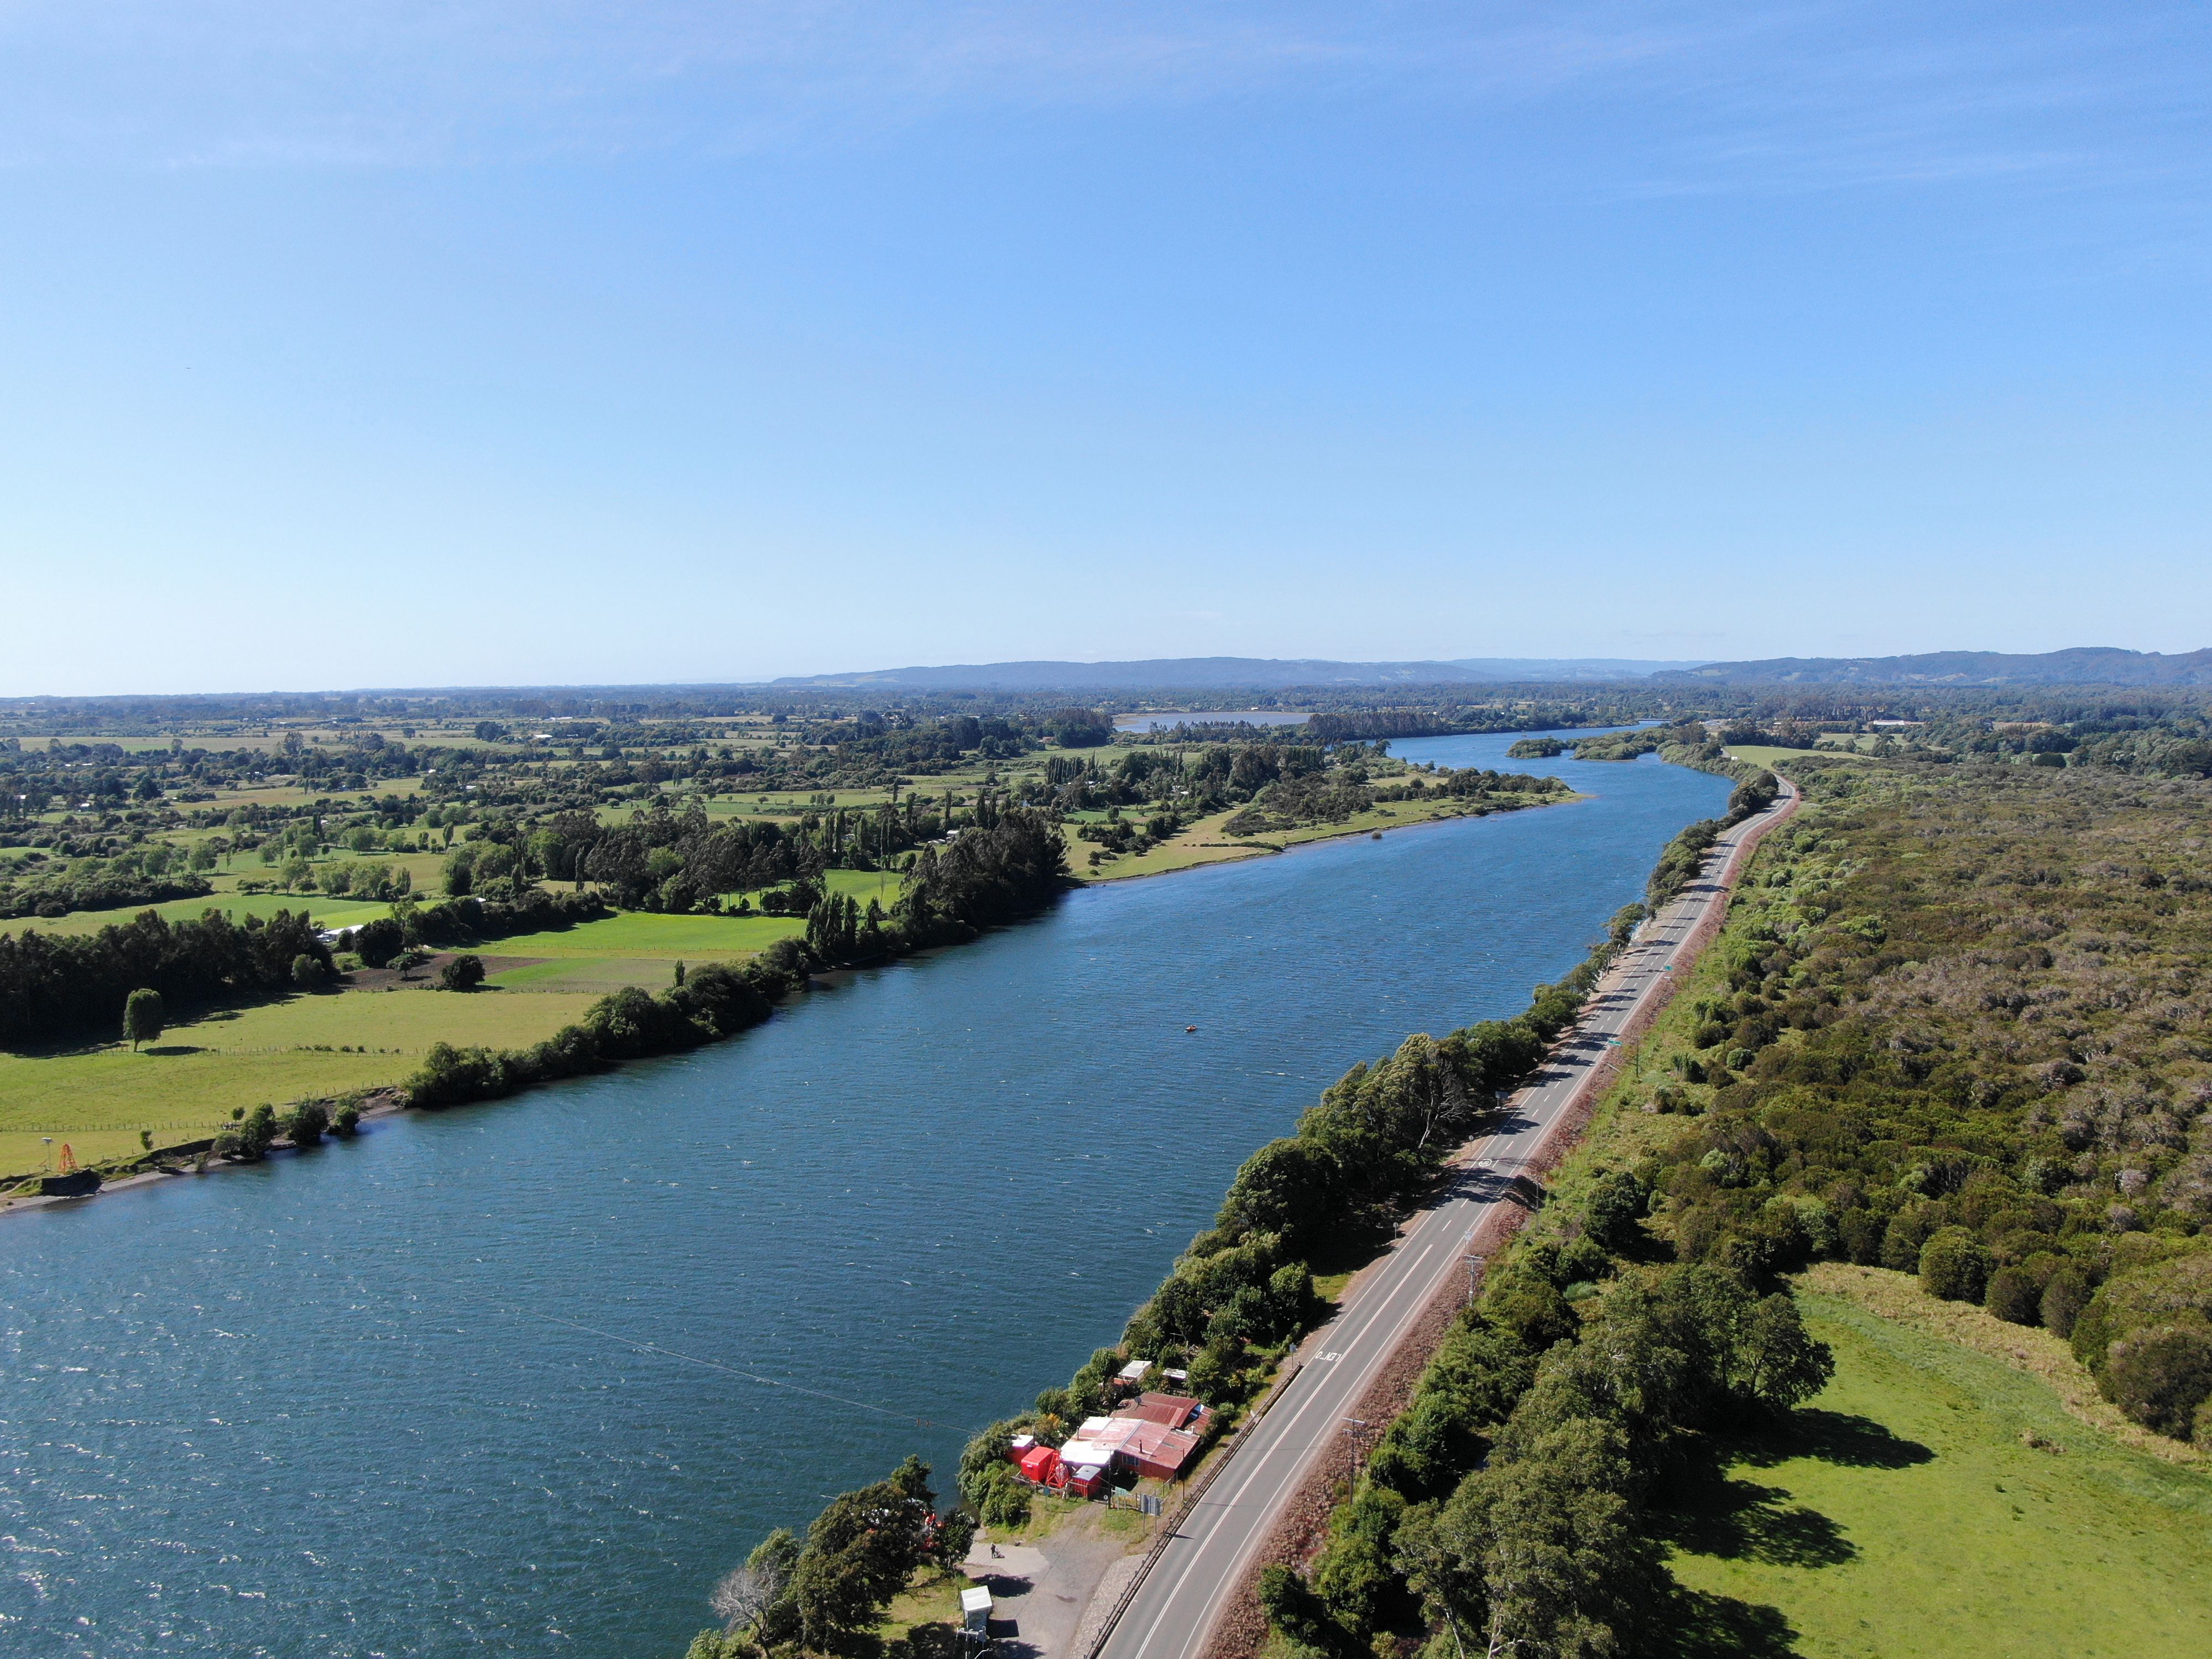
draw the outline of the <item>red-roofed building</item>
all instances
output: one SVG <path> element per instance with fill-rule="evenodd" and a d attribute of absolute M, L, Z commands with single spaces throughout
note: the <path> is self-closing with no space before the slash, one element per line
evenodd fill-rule
<path fill-rule="evenodd" d="M 1136 1400 L 1116 1407 L 1113 1413 L 1115 1418 L 1143 1419 L 1171 1429 L 1182 1429 L 1198 1411 L 1200 1403 L 1195 1398 L 1146 1391 Z"/>

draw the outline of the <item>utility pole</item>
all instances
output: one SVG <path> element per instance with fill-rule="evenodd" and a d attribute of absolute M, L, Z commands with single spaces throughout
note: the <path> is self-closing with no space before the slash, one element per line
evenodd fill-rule
<path fill-rule="evenodd" d="M 1468 1281 L 1466 1302 L 1468 1306 L 1472 1304 L 1486 1258 L 1483 1254 L 1469 1253 L 1463 1257 L 1463 1264 L 1467 1271 Z"/>

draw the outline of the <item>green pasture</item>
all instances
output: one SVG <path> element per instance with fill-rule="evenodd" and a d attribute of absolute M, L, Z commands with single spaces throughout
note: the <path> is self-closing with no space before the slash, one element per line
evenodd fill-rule
<path fill-rule="evenodd" d="M 46 1153 L 40 1137 L 66 1138 L 85 1160 L 137 1152 L 139 1129 L 155 1129 L 158 1146 L 204 1138 L 235 1108 L 286 1102 L 402 1082 L 435 1041 L 508 1048 L 539 1041 L 581 1017 L 595 999 L 585 994 L 450 994 L 423 988 L 292 996 L 273 1003 L 212 1012 L 173 1027 L 139 1053 L 119 1042 L 72 1052 L 33 1055 L 0 1054 L 0 1174 L 37 1170 Z"/>
<path fill-rule="evenodd" d="M 2205 1652 L 2212 1624 L 2212 1478 L 2128 1449 L 2068 1414 L 2047 1385 L 1996 1360 L 1893 1323 L 1837 1297 L 1802 1296 L 1809 1327 L 1837 1355 L 1831 1386 L 1784 1426 L 1719 1442 L 1715 1460 L 1669 1516 L 1670 1568 L 1729 1640 L 1704 1650 L 1801 1654 L 1816 1659 L 1939 1653 L 1949 1659 L 2179 1659 Z"/>
<path fill-rule="evenodd" d="M 0 934 L 33 928 L 53 935 L 72 936 L 95 933 L 106 925 L 126 922 L 149 907 L 171 923 L 198 918 L 210 909 L 221 910 L 236 921 L 250 915 L 268 918 L 279 910 L 307 911 L 322 925 L 335 928 L 353 927 L 390 913 L 387 902 L 356 899 L 352 895 L 292 892 L 241 893 L 235 890 L 240 880 L 273 880 L 274 870 L 252 860 L 238 859 L 210 875 L 216 890 L 208 896 L 168 902 L 153 906 L 74 912 L 59 918 L 21 918 L 0 922 Z M 363 854 L 336 854 L 312 861 L 318 872 L 344 863 L 374 863 L 408 872 L 417 902 L 435 903 L 442 899 L 443 852 L 372 852 Z"/>
<path fill-rule="evenodd" d="M 309 913 L 322 927 L 335 928 L 356 927 L 391 913 L 388 902 L 316 895 L 265 893 L 248 895 L 219 891 L 207 896 L 173 901 L 149 907 L 171 923 L 198 918 L 211 908 L 221 911 L 238 921 L 250 915 L 268 918 L 280 910 Z M 31 929 L 55 936 L 89 935 L 109 925 L 127 923 L 142 910 L 128 907 L 116 909 L 73 912 L 61 918 L 22 918 L 0 922 L 0 933 L 19 933 Z"/>
<path fill-rule="evenodd" d="M 565 959 L 639 957 L 700 962 L 748 957 L 782 938 L 805 933 L 805 920 L 799 917 L 677 915 L 627 912 L 568 927 L 498 939 L 483 948 L 501 956 Z"/>
<path fill-rule="evenodd" d="M 221 790 L 214 802 L 199 804 L 202 809 L 228 809 L 242 806 L 299 807 L 325 800 L 343 805 L 389 794 L 404 797 L 419 793 L 422 785 L 420 777 L 374 778 L 363 790 L 335 792 L 325 787 L 307 788 L 292 785 Z"/>

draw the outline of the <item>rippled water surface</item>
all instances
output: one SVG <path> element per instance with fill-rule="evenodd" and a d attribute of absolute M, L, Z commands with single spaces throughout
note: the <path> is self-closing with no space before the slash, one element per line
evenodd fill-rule
<path fill-rule="evenodd" d="M 1728 785 L 1677 768 L 1543 763 L 1597 798 L 1575 805 L 1326 844 L 1284 856 L 1073 894 L 1044 920 L 813 994 L 735 1042 L 492 1105 L 385 1121 L 353 1145 L 0 1219 L 0 1650 L 9 1653 L 670 1656 L 708 1619 L 707 1589 L 760 1535 L 917 1449 L 945 1469 L 967 1430 L 1015 1407 L 1109 1340 L 1214 1206 L 1234 1167 L 1349 1065 L 1420 1030 L 1517 1012 L 1533 984 L 1569 967 L 1682 823 L 1717 810 Z M 1507 737 L 1408 741 L 1399 752 L 1452 764 L 1501 764 Z"/>

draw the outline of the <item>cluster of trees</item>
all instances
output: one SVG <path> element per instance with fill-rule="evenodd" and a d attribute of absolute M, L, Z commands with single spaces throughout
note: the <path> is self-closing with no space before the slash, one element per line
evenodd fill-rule
<path fill-rule="evenodd" d="M 125 924 L 111 924 L 91 936 L 56 937 L 32 930 L 0 937 L 0 1046 L 18 1048 L 88 1031 L 111 1032 L 131 993 L 142 988 L 157 990 L 171 1006 L 291 989 L 300 981 L 295 967 L 304 957 L 318 983 L 331 971 L 330 951 L 306 913 L 279 912 L 268 920 L 250 916 L 237 923 L 219 913 L 173 924 L 149 910 Z"/>
<path fill-rule="evenodd" d="M 1443 784 L 1445 792 L 1457 799 L 1475 799 L 1491 796 L 1545 796 L 1568 793 L 1568 787 L 1555 776 L 1539 776 L 1523 773 L 1504 774 L 1491 769 L 1467 768 L 1449 771 Z"/>
<path fill-rule="evenodd" d="M 264 1158 L 280 1136 L 299 1149 L 316 1146 L 328 1135 L 348 1139 L 357 1132 L 360 1117 L 359 1104 L 349 1099 L 335 1102 L 311 1098 L 281 1114 L 266 1103 L 251 1109 L 233 1109 L 231 1126 L 216 1137 L 211 1150 L 217 1156 L 232 1162 L 258 1162 Z"/>
<path fill-rule="evenodd" d="M 1550 735 L 1520 739 L 1507 748 L 1507 757 L 1512 759 L 1551 759 L 1568 751 L 1571 746 L 1567 741 Z"/>
<path fill-rule="evenodd" d="M 1000 808 L 987 798 L 978 802 L 975 822 L 944 847 L 925 846 L 908 867 L 891 917 L 903 949 L 961 941 L 985 927 L 1009 921 L 1040 908 L 1066 885 L 1067 873 L 1066 839 L 1045 813 L 1026 807 Z"/>
<path fill-rule="evenodd" d="M 27 878 L 0 880 L 0 919 L 31 917 L 55 919 L 76 911 L 144 906 L 207 895 L 212 888 L 203 875 L 189 868 L 148 872 L 136 860 L 81 860 L 62 870 L 28 874 Z"/>
<path fill-rule="evenodd" d="M 743 965 L 711 964 L 687 974 L 683 981 L 655 995 L 634 986 L 599 1000 L 580 1021 L 526 1048 L 500 1050 L 435 1043 L 406 1086 L 410 1104 L 431 1109 L 500 1097 L 547 1081 L 589 1073 L 617 1061 L 680 1051 L 734 1035 L 766 1020 L 776 1001 L 805 982 L 805 951 L 796 941 L 787 940 Z"/>
<path fill-rule="evenodd" d="M 388 902 L 407 896 L 413 891 L 412 874 L 404 866 L 395 866 L 379 860 L 334 862 L 312 872 L 303 863 L 295 872 L 288 867 L 288 887 L 306 887 L 310 883 L 324 894 Z"/>
<path fill-rule="evenodd" d="M 658 996 L 633 987 L 599 1000 L 580 1022 L 528 1048 L 499 1051 L 434 1044 L 407 1087 L 410 1103 L 427 1108 L 497 1097 L 544 1081 L 582 1074 L 612 1062 L 682 1050 L 733 1035 L 764 1021 L 778 1000 L 800 987 L 813 967 L 881 957 L 971 938 L 981 929 L 1028 913 L 1048 902 L 1066 882 L 1065 845 L 1057 830 L 1041 815 L 1018 807 L 997 815 L 988 826 L 966 831 L 941 852 L 929 848 L 909 872 L 888 921 L 872 902 L 864 915 L 841 896 L 823 899 L 811 916 L 807 940 L 785 939 L 743 965 L 714 964 L 692 971 Z M 540 890 L 511 904 L 462 898 L 410 917 L 416 937 L 431 939 L 451 925 L 484 936 L 495 928 L 539 930 L 553 917 L 580 920 L 599 902 L 583 895 L 547 895 Z"/>
<path fill-rule="evenodd" d="M 1278 1565 L 1264 1571 L 1261 1600 L 1276 1631 L 1301 1654 L 1354 1659 L 1380 1650 L 1385 1640 L 1449 1630 L 1459 1651 L 1589 1656 L 1635 1650 L 1667 1628 L 1672 1599 L 1650 1511 L 1665 1501 L 1684 1438 L 1700 1428 L 1788 1410 L 1824 1387 L 1833 1364 L 1826 1348 L 1808 1335 L 1789 1295 L 1761 1291 L 1727 1270 L 1694 1266 L 1627 1275 L 1577 1313 L 1563 1292 L 1567 1273 L 1607 1273 L 1615 1265 L 1599 1241 L 1607 1218 L 1582 1217 L 1567 1253 L 1549 1242 L 1487 1279 L 1481 1299 L 1460 1316 L 1423 1376 L 1411 1406 L 1385 1432 L 1352 1497 L 1337 1509 L 1310 1577 Z M 1640 1197 L 1632 1183 L 1603 1188 L 1617 1228 Z"/>
<path fill-rule="evenodd" d="M 678 914 L 721 909 L 728 895 L 812 883 L 830 868 L 878 869 L 894 864 L 915 848 L 994 826 L 1010 808 L 1006 793 L 986 788 L 963 805 L 949 792 L 938 799 L 918 793 L 862 810 L 817 805 L 791 823 L 753 818 L 715 823 L 697 805 L 678 813 L 659 801 L 619 825 L 604 824 L 591 811 L 565 811 L 533 821 L 499 820 L 482 826 L 480 835 L 452 848 L 444 865 L 447 891 L 510 899 L 550 880 L 594 884 L 621 908 Z M 810 895 L 796 905 L 801 915 L 814 902 Z"/>
<path fill-rule="evenodd" d="M 927 1566 L 952 1567 L 964 1559 L 975 1533 L 974 1522 L 960 1512 L 939 1517 L 927 1464 L 909 1456 L 887 1480 L 837 1495 L 818 1514 L 802 1540 L 781 1528 L 773 1533 L 716 1587 L 713 1602 L 725 1626 L 699 1633 L 687 1650 L 686 1659 L 756 1659 L 760 1654 L 847 1653 L 874 1631 L 890 1603 L 918 1571 Z M 915 1659 L 940 1659 L 939 1627 L 919 1626 L 902 1644 Z"/>
<path fill-rule="evenodd" d="M 612 914 L 606 902 L 593 893 L 553 893 L 534 885 L 526 885 L 505 896 L 465 896 L 426 907 L 402 902 L 393 907 L 391 923 L 397 934 L 380 930 L 374 938 L 392 940 L 392 950 L 424 946 L 449 946 L 526 933 L 562 929 Z M 359 942 L 368 928 L 356 931 L 355 947 L 368 961 L 370 950 Z"/>

